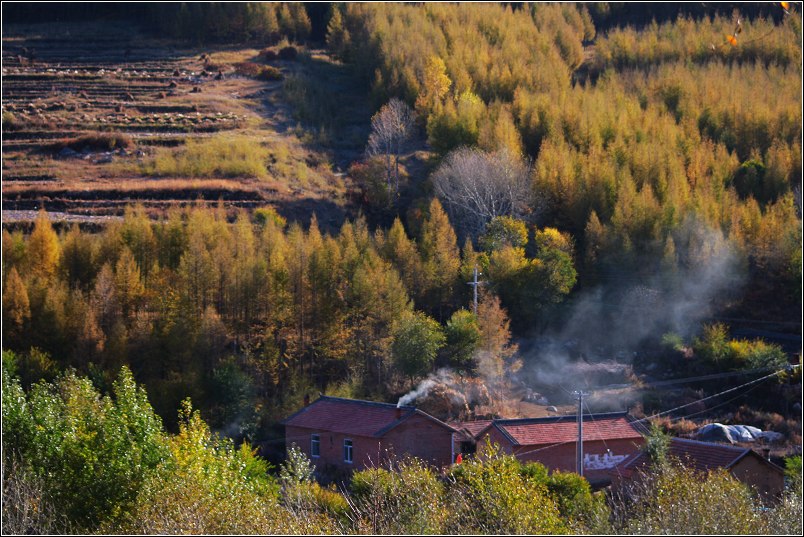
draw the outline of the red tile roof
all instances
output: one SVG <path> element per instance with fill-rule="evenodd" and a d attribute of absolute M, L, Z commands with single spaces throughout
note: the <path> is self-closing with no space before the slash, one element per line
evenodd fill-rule
<path fill-rule="evenodd" d="M 477 421 L 459 422 L 451 422 L 450 425 L 459 430 L 465 430 L 470 436 L 474 438 L 491 424 L 493 420 L 475 420 Z"/>
<path fill-rule="evenodd" d="M 679 438 L 672 438 L 669 447 L 669 454 L 688 466 L 700 471 L 708 471 L 720 468 L 730 469 L 746 456 L 755 456 L 766 462 L 761 456 L 749 448 L 739 447 Z M 647 463 L 647 459 L 644 453 L 640 452 L 627 459 L 617 467 L 616 472 L 628 478 L 634 470 Z M 775 464 L 767 463 L 781 471 Z"/>
<path fill-rule="evenodd" d="M 575 416 L 554 416 L 554 417 L 502 420 L 494 420 L 493 426 L 498 428 L 514 445 L 536 445 L 551 444 L 576 441 L 578 432 L 577 420 Z M 637 439 L 643 436 L 636 424 L 631 421 L 625 412 L 583 416 L 583 441 L 626 439 L 632 438 Z"/>
<path fill-rule="evenodd" d="M 325 396 L 321 396 L 319 399 L 287 418 L 283 423 L 290 426 L 362 436 L 380 437 L 400 423 L 417 414 L 425 417 L 455 432 L 452 428 L 433 417 L 411 406 L 402 406 L 397 413 L 397 406 L 393 404 Z"/>

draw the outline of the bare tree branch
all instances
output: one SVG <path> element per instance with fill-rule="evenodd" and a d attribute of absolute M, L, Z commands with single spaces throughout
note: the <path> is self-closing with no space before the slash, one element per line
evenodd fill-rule
<path fill-rule="evenodd" d="M 407 141 L 412 137 L 415 126 L 415 114 L 411 108 L 399 99 L 393 98 L 388 102 L 372 117 L 372 131 L 369 137 L 366 152 L 369 156 L 384 156 L 386 164 L 386 180 L 389 191 L 393 189 L 398 195 L 399 187 L 399 156 L 404 149 Z M 391 185 L 395 179 L 395 185 Z"/>
<path fill-rule="evenodd" d="M 489 221 L 498 216 L 522 217 L 527 211 L 531 200 L 530 175 L 531 164 L 505 150 L 490 153 L 474 148 L 459 148 L 448 155 L 433 176 L 433 183 L 437 194 L 449 212 L 452 220 L 468 235 L 475 238 L 482 232 Z"/>

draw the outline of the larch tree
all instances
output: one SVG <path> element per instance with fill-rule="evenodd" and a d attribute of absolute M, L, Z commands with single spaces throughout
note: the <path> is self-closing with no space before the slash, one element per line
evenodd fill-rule
<path fill-rule="evenodd" d="M 327 44 L 331 52 L 339 59 L 343 61 L 349 61 L 348 53 L 351 42 L 351 36 L 348 30 L 344 25 L 343 17 L 337 4 L 332 3 L 332 15 L 327 26 L 327 34 L 326 38 Z"/>
<path fill-rule="evenodd" d="M 15 267 L 12 267 L 7 276 L 2 297 L 3 325 L 4 339 L 7 345 L 13 348 L 20 345 L 25 328 L 31 316 L 30 303 L 26 287 Z"/>
<path fill-rule="evenodd" d="M 415 242 L 408 238 L 400 219 L 396 218 L 379 246 L 380 252 L 385 259 L 389 261 L 397 268 L 408 291 L 418 302 L 422 299 L 422 269 L 421 260 Z"/>
<path fill-rule="evenodd" d="M 124 318 L 130 318 L 136 311 L 145 295 L 145 288 L 141 278 L 141 274 L 133 254 L 128 248 L 124 248 L 115 266 L 115 286 L 122 310 Z"/>
<path fill-rule="evenodd" d="M 433 198 L 430 204 L 427 218 L 423 222 L 421 230 L 420 249 L 423 267 L 424 288 L 431 298 L 429 306 L 434 310 L 439 311 L 443 305 L 451 299 L 461 263 L 459 250 L 457 244 L 457 238 L 448 218 L 437 198 Z"/>
<path fill-rule="evenodd" d="M 61 254 L 59 239 L 51 224 L 48 213 L 42 208 L 37 217 L 34 228 L 28 241 L 27 256 L 29 274 L 43 282 L 51 281 L 56 272 Z"/>
<path fill-rule="evenodd" d="M 490 392 L 500 396 L 505 384 L 505 376 L 507 372 L 517 372 L 521 367 L 521 361 L 514 358 L 518 349 L 517 345 L 511 343 L 511 336 L 507 312 L 502 308 L 499 297 L 483 289 L 478 306 L 477 319 L 480 335 L 479 350 L 476 355 L 478 372 L 487 382 Z"/>
<path fill-rule="evenodd" d="M 425 118 L 432 112 L 437 110 L 442 104 L 444 99 L 448 93 L 451 86 L 452 82 L 447 74 L 446 66 L 443 59 L 435 55 L 428 58 L 421 74 L 421 90 L 416 100 L 415 108 L 420 115 Z"/>
<path fill-rule="evenodd" d="M 72 288 L 78 286 L 85 290 L 90 286 L 98 270 L 95 260 L 96 256 L 96 249 L 91 235 L 81 232 L 77 224 L 74 224 L 66 236 L 64 240 L 60 262 L 60 271 L 62 276 Z"/>

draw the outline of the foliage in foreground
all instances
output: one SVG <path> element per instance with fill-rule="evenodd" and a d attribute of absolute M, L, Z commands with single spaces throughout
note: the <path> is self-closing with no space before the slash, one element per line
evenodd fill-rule
<path fill-rule="evenodd" d="M 753 494 L 750 488 L 736 480 L 725 469 L 703 473 L 686 467 L 677 460 L 670 460 L 634 481 L 626 491 L 613 502 L 613 516 L 615 531 L 631 534 L 682 533 L 687 534 L 741 534 L 800 533 L 801 523 L 801 488 L 790 491 L 777 506 L 766 510 Z"/>
<path fill-rule="evenodd" d="M 540 463 L 523 464 L 492 446 L 479 455 L 440 473 L 419 460 L 409 459 L 356 472 L 348 486 L 323 488 L 314 481 L 315 466 L 293 447 L 277 475 L 245 442 L 237 449 L 231 440 L 216 436 L 186 401 L 181 410 L 178 435 L 164 433 L 143 392 L 123 368 L 111 394 L 102 396 L 89 380 L 68 372 L 53 383 L 39 382 L 26 393 L 14 376 L 12 356 L 5 355 L 3 371 L 3 532 L 53 533 L 70 531 L 120 533 L 292 534 L 325 533 L 419 534 L 514 533 L 782 533 L 801 528 L 801 495 L 800 478 L 780 504 L 764 511 L 749 489 L 724 472 L 701 474 L 673 462 L 659 466 L 608 505 L 602 493 L 592 493 L 587 481 L 573 473 L 549 472 Z"/>

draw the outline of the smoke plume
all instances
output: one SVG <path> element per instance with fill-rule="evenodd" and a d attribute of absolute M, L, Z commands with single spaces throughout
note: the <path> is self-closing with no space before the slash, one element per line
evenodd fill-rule
<path fill-rule="evenodd" d="M 699 330 L 701 322 L 715 314 L 716 302 L 721 302 L 740 287 L 744 277 L 738 256 L 720 231 L 708 228 L 693 218 L 688 218 L 674 235 L 676 259 L 662 264 L 661 269 L 646 277 L 638 277 L 625 273 L 608 275 L 603 285 L 582 293 L 571 303 L 569 313 L 561 327 L 536 339 L 519 342 L 526 365 L 523 375 L 529 385 L 552 386 L 567 394 L 570 390 L 626 382 L 629 374 L 627 367 L 643 344 L 657 342 L 664 333 L 673 332 L 687 338 Z M 643 267 L 656 262 L 653 258 L 644 260 Z M 589 368 L 590 363 L 599 367 Z"/>

